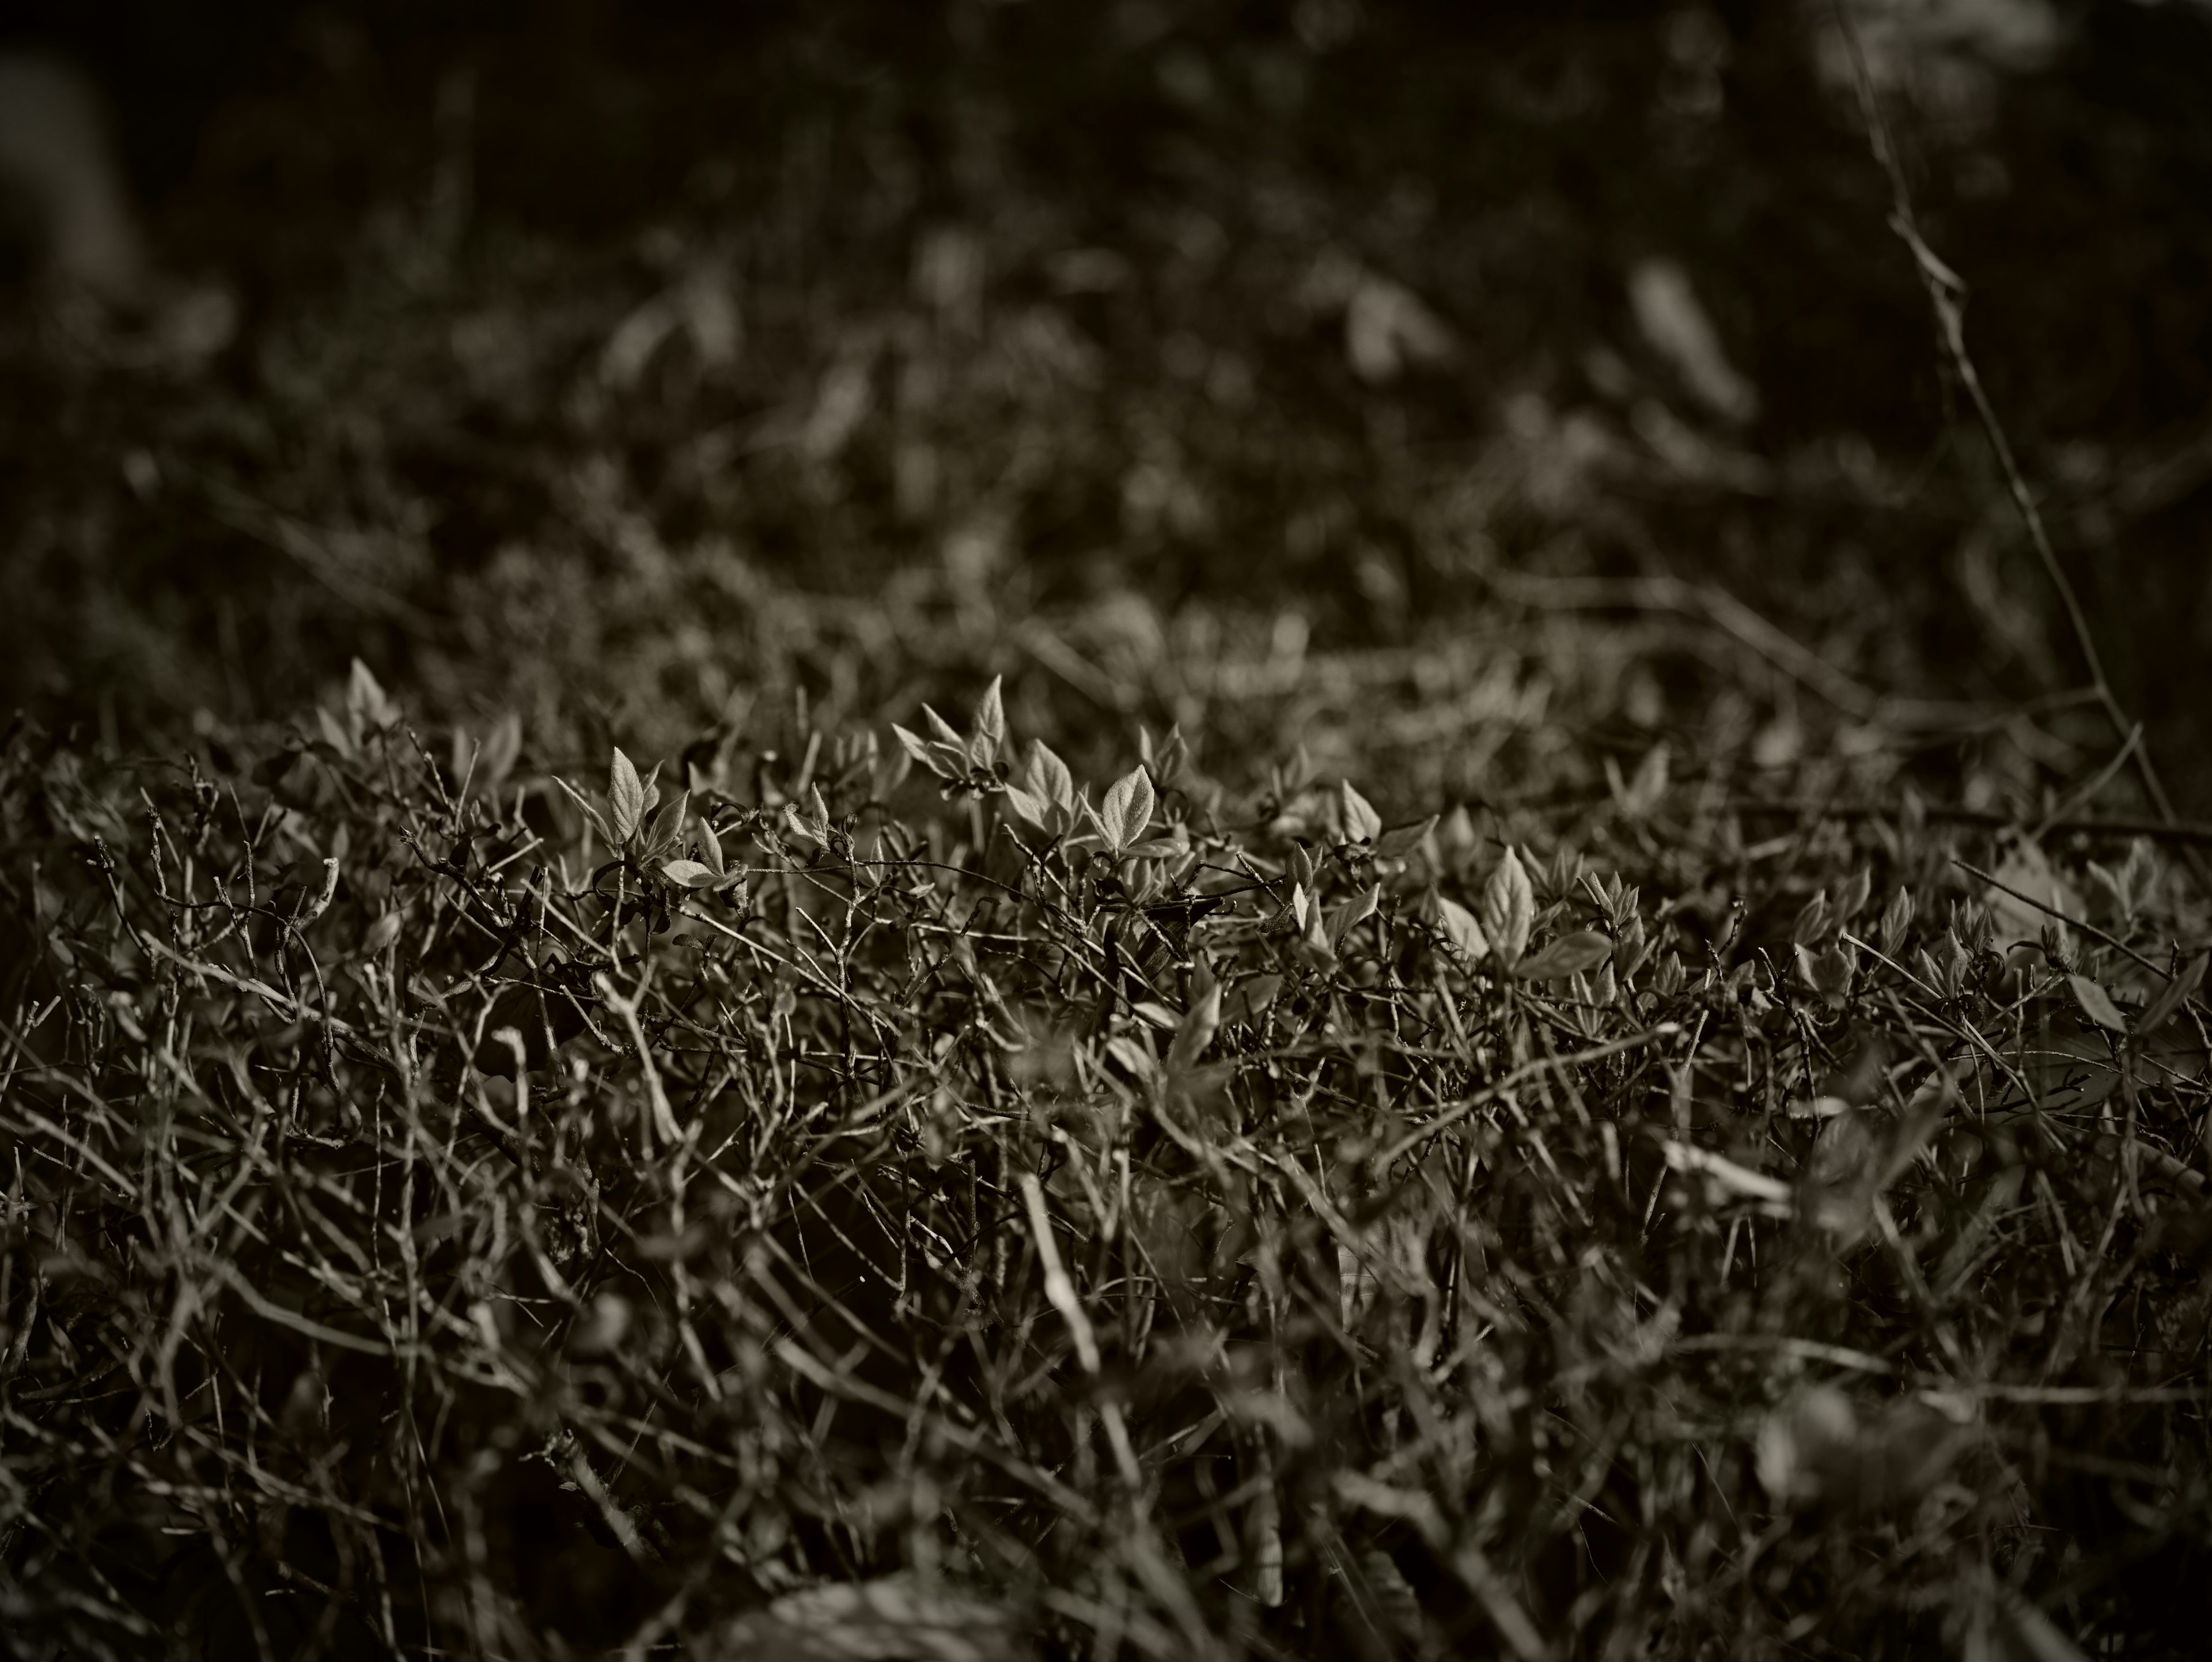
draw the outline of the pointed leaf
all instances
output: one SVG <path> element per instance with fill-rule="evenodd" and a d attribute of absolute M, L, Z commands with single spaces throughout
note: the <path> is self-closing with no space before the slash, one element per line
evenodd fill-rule
<path fill-rule="evenodd" d="M 700 845 L 702 861 L 717 878 L 726 875 L 727 870 L 724 854 L 716 832 L 711 823 L 702 818 L 700 824 Z"/>
<path fill-rule="evenodd" d="M 1273 1002 L 1283 984 L 1283 976 L 1273 972 L 1264 972 L 1249 977 L 1239 983 L 1234 996 L 1231 1015 L 1236 1019 L 1254 1020 L 1264 1013 Z"/>
<path fill-rule="evenodd" d="M 671 880 L 688 888 L 699 888 L 710 886 L 716 880 L 717 874 L 700 861 L 685 859 L 677 859 L 665 862 L 662 867 L 663 874 Z"/>
<path fill-rule="evenodd" d="M 1098 818 L 1109 846 L 1118 854 L 1140 835 L 1151 819 L 1155 805 L 1154 793 L 1149 776 L 1141 765 L 1115 782 L 1109 789 L 1100 807 Z"/>
<path fill-rule="evenodd" d="M 1439 896 L 1437 904 L 1446 935 L 1452 947 L 1471 963 L 1478 961 L 1490 953 L 1490 944 L 1474 913 L 1456 901 Z"/>
<path fill-rule="evenodd" d="M 1376 911 L 1379 904 L 1380 884 L 1371 886 L 1341 905 L 1329 921 L 1328 935 L 1332 947 L 1340 947 L 1351 929 Z"/>
<path fill-rule="evenodd" d="M 907 755 L 939 777 L 951 777 L 938 756 L 937 747 L 902 726 L 893 723 L 893 730 Z"/>
<path fill-rule="evenodd" d="M 1550 942 L 1543 950 L 1520 963 L 1515 971 L 1520 977 L 1535 980 L 1559 980 L 1590 968 L 1609 957 L 1614 942 L 1600 932 L 1583 929 L 1562 936 Z"/>
<path fill-rule="evenodd" d="M 612 833 L 605 819 L 596 807 L 576 788 L 557 775 L 553 782 L 576 803 L 602 842 L 612 845 L 619 841 Z"/>
<path fill-rule="evenodd" d="M 1503 965 L 1510 969 L 1523 955 L 1534 922 L 1534 900 L 1531 882 L 1516 849 L 1509 846 L 1486 883 L 1477 914 L 1483 933 Z"/>
<path fill-rule="evenodd" d="M 1003 788 L 1008 807 L 1023 819 L 1041 831 L 1049 831 L 1050 804 L 1028 788 L 1010 783 Z"/>
<path fill-rule="evenodd" d="M 654 815 L 645 837 L 646 857 L 650 859 L 671 846 L 678 834 L 688 814 L 689 794 L 688 789 L 661 807 Z"/>
<path fill-rule="evenodd" d="M 367 665 L 357 657 L 351 661 L 347 697 L 348 714 L 369 726 L 382 728 L 398 721 L 399 713 Z"/>
<path fill-rule="evenodd" d="M 636 830 L 644 811 L 644 789 L 632 762 L 618 746 L 612 752 L 608 793 L 615 843 L 627 843 Z"/>
<path fill-rule="evenodd" d="M 1623 806 L 1633 819 L 1647 818 L 1662 801 L 1668 789 L 1670 757 L 1668 746 L 1663 741 L 1653 746 L 1639 762 L 1634 775 L 1626 787 Z"/>
<path fill-rule="evenodd" d="M 966 750 L 965 741 L 961 734 L 928 704 L 925 703 L 922 708 L 924 715 L 931 729 L 933 737 L 939 742 L 963 755 Z"/>
<path fill-rule="evenodd" d="M 1047 746 L 1040 740 L 1032 742 L 1028 769 L 1029 788 L 1065 813 L 1072 812 L 1074 802 L 1074 788 L 1070 773 L 1065 763 Z"/>
<path fill-rule="evenodd" d="M 2074 973 L 2066 977 L 2082 1010 L 2094 1022 L 2112 1031 L 2123 1033 L 2127 1032 L 2126 1020 L 2107 992 L 2096 980 Z"/>
<path fill-rule="evenodd" d="M 1178 1026 L 1169 1053 L 1168 1066 L 1170 1074 L 1186 1073 L 1194 1068 L 1215 1036 L 1221 1020 L 1222 990 L 1217 983 L 1194 1001 Z"/>
<path fill-rule="evenodd" d="M 1360 792 L 1346 778 L 1340 784 L 1340 802 L 1344 835 L 1347 842 L 1371 843 L 1379 837 L 1382 828 L 1378 813 Z"/>
<path fill-rule="evenodd" d="M 1437 816 L 1431 815 L 1425 819 L 1386 831 L 1376 840 L 1375 853 L 1379 859 L 1402 859 L 1418 849 L 1438 823 Z"/>
<path fill-rule="evenodd" d="M 2136 1028 L 2138 1038 L 2147 1038 L 2172 1016 L 2203 981 L 2207 968 L 2207 956 L 2200 954 L 2175 976 L 2147 1008 Z"/>
<path fill-rule="evenodd" d="M 1002 677 L 994 677 L 982 697 L 975 717 L 975 738 L 988 742 L 988 754 L 981 759 L 981 765 L 988 766 L 1005 741 L 1006 731 L 1001 689 Z"/>

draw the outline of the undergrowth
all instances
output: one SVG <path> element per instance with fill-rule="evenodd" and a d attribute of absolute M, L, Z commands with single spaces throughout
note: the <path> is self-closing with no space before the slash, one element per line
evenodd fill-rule
<path fill-rule="evenodd" d="M 1172 734 L 1100 791 L 1006 733 L 994 685 L 964 732 L 818 731 L 799 707 L 754 743 L 698 746 L 672 769 L 556 780 L 512 726 L 427 746 L 358 667 L 344 708 L 290 735 L 217 734 L 172 766 L 125 766 L 18 722 L 4 752 L 6 1244 L 0 1287 L 0 1627 L 24 1656 L 635 1655 L 1866 1656 L 2187 1653 L 2175 1604 L 2207 1567 L 2205 1063 L 2197 903 L 2150 846 L 2085 831 L 2036 841 L 1899 816 L 1839 825 L 1782 806 L 1783 833 L 1747 844 L 1745 813 L 1672 785 L 1656 753 L 1586 825 L 1582 851 L 1480 808 L 1386 829 L 1359 790 L 1290 758 L 1247 801 L 1200 777 Z"/>

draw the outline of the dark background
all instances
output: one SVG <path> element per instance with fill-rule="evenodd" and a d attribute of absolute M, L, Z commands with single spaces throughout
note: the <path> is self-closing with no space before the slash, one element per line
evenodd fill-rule
<path fill-rule="evenodd" d="M 1818 68 L 1823 8 L 1390 4 L 622 5 L 29 7 L 11 33 L 65 52 L 99 78 L 164 271 L 235 302 L 228 344 L 185 368 L 54 338 L 21 250 L 0 369 L 0 556 L 11 595 L 0 697 L 138 733 L 190 715 L 282 719 L 362 655 L 396 684 L 460 711 L 587 704 L 610 724 L 719 719 L 732 684 L 795 682 L 861 706 L 993 668 L 1006 632 L 1040 617 L 1115 674 L 1103 615 L 1132 597 L 1158 624 L 1299 614 L 1317 650 L 1423 649 L 1497 624 L 1492 571 L 1717 581 L 1878 690 L 2016 701 L 2079 683 L 2080 666 L 1975 433 L 1961 423 L 1851 101 Z M 2039 49 L 1929 46 L 1888 99 L 1931 242 L 1971 284 L 1970 340 L 2131 708 L 2191 805 L 2212 809 L 2203 755 L 2211 428 L 2212 12 L 2101 0 L 2058 8 Z M 1686 270 L 1759 408 L 1740 429 L 1702 416 L 1638 335 L 1626 275 L 1656 255 Z M 1348 368 L 1334 314 L 1295 298 L 1328 259 L 1402 284 L 1451 331 L 1449 363 L 1376 384 Z M 744 331 L 734 368 L 663 353 L 616 387 L 604 353 L 623 318 L 703 268 L 729 275 Z M 832 456 L 794 464 L 787 431 L 840 362 L 860 362 L 873 402 Z M 852 642 L 901 571 L 945 617 L 945 652 Z M 980 313 L 957 317 L 924 297 L 923 250 L 948 226 L 981 252 Z M 1655 404 L 1753 472 L 1680 466 L 1645 442 Z M 981 517 L 995 528 L 981 624 L 963 612 L 956 539 Z M 702 683 L 657 646 L 682 622 L 730 661 Z M 2008 789 L 2094 768 L 2088 737 L 2012 771 Z M 918 496 L 899 473 L 917 422 L 931 428 L 936 484 Z M 1698 708 L 1693 670 L 1660 664 L 1671 714 Z M 1070 249 L 1116 258 L 1110 282 L 1070 282 Z M 1540 481 L 1594 431 L 1601 461 Z M 1060 341 L 1080 369 L 1022 379 Z M 1188 482 L 1152 509 L 1138 475 Z M 773 612 L 789 660 L 761 643 Z"/>

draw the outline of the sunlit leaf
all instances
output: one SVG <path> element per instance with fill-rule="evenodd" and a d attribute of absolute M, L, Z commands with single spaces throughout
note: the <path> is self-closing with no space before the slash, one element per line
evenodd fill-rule
<path fill-rule="evenodd" d="M 1109 846 L 1118 854 L 1139 836 L 1151 819 L 1156 800 L 1148 772 L 1139 765 L 1109 787 L 1098 809 L 1099 821 Z"/>
<path fill-rule="evenodd" d="M 1471 962 L 1478 961 L 1490 953 L 1490 944 L 1476 916 L 1461 904 L 1446 897 L 1438 897 L 1437 904 L 1447 937 L 1455 949 Z"/>
<path fill-rule="evenodd" d="M 1031 744 L 1028 770 L 1029 788 L 1066 813 L 1073 808 L 1075 794 L 1070 772 L 1063 760 L 1040 740 Z"/>
<path fill-rule="evenodd" d="M 1534 923 L 1534 900 L 1532 885 L 1516 850 L 1509 846 L 1486 884 L 1476 915 L 1483 934 L 1502 964 L 1510 969 L 1524 953 Z"/>
<path fill-rule="evenodd" d="M 1346 842 L 1371 843 L 1379 837 L 1382 828 L 1379 814 L 1347 778 L 1340 783 L 1340 807 L 1344 835 Z"/>
<path fill-rule="evenodd" d="M 611 812 L 611 824 L 616 843 L 626 843 L 635 832 L 645 808 L 643 787 L 633 763 L 618 746 L 612 752 L 607 794 Z"/>

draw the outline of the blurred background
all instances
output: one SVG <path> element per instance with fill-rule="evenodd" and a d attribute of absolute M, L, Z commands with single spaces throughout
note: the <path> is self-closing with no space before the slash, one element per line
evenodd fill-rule
<path fill-rule="evenodd" d="M 778 699 L 878 721 L 1006 677 L 1015 726 L 1102 758 L 1178 720 L 1205 765 L 1233 780 L 1293 745 L 1373 782 L 1386 804 L 1593 791 L 1663 743 L 1683 767 L 1779 791 L 1881 793 L 1903 781 L 1974 809 L 2040 814 L 2112 758 L 2065 622 L 1944 362 L 1861 116 L 1851 46 L 1832 6 L 1117 0 L 1083 8 L 977 1 L 51 3 L 9 9 L 0 88 L 0 700 L 119 745 L 301 715 L 362 658 L 424 718 L 483 724 L 514 709 L 549 754 L 739 733 Z M 1851 32 L 1895 135 L 1929 242 L 1968 284 L 1967 338 L 2129 709 L 2189 811 L 2212 813 L 2206 741 L 2212 618 L 2212 8 L 2185 0 L 1851 0 Z"/>

